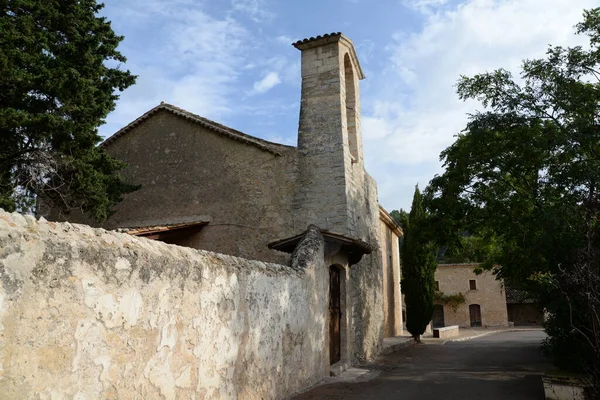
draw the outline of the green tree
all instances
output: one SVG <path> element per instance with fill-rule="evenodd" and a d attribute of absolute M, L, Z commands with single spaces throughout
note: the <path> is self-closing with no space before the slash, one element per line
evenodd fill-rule
<path fill-rule="evenodd" d="M 402 209 L 398 210 L 391 210 L 390 215 L 397 224 L 403 229 L 404 229 L 405 225 L 407 222 L 409 213 Z"/>
<path fill-rule="evenodd" d="M 405 296 L 406 312 L 406 323 L 407 329 L 418 342 L 432 318 L 435 290 L 436 248 L 431 239 L 429 220 L 423 204 L 423 197 L 416 186 L 410 213 L 404 220 L 404 238 L 401 250 L 402 270 L 402 289 Z"/>
<path fill-rule="evenodd" d="M 579 292 L 565 297 L 565 275 L 575 266 L 578 255 L 586 246 L 589 229 L 599 218 L 598 195 L 600 176 L 600 8 L 584 12 L 584 21 L 576 26 L 577 34 L 587 34 L 590 40 L 590 47 L 549 47 L 545 58 L 523 61 L 520 83 L 515 81 L 509 72 L 502 69 L 472 77 L 462 77 L 457 85 L 460 99 L 478 99 L 487 110 L 470 115 L 467 126 L 454 143 L 441 154 L 446 171 L 431 181 L 427 190 L 428 204 L 440 226 L 439 241 L 447 243 L 456 242 L 460 232 L 494 236 L 496 242 L 495 251 L 489 253 L 485 264 L 512 285 L 529 290 L 551 314 L 546 329 L 550 336 L 547 348 L 559 366 L 574 369 L 586 369 L 598 362 L 589 340 L 583 332 L 592 332 L 593 324 L 580 305 L 586 301 Z"/>
<path fill-rule="evenodd" d="M 118 96 L 115 91 L 122 91 L 135 82 L 135 77 L 128 71 L 121 70 L 117 64 L 127 61 L 116 48 L 123 38 L 114 34 L 109 21 L 97 15 L 103 6 L 94 0 L 9 0 L 1 3 L 0 26 L 0 207 L 10 210 L 30 211 L 36 200 L 65 213 L 74 208 L 79 209 L 100 221 L 109 217 L 111 207 L 136 187 L 125 184 L 119 173 L 125 165 L 110 157 L 98 144 L 101 140 L 97 130 L 109 112 L 113 110 Z"/>
<path fill-rule="evenodd" d="M 495 252 L 497 251 L 495 236 L 485 234 L 479 235 L 464 235 L 459 235 L 452 246 L 447 247 L 443 253 L 438 259 L 439 263 L 484 263 L 488 260 L 494 259 Z"/>
<path fill-rule="evenodd" d="M 390 215 L 395 222 L 404 230 L 408 223 L 409 214 L 405 211 L 406 210 L 401 209 L 399 210 L 400 211 L 396 210 L 391 211 Z M 404 236 L 400 236 L 398 239 L 399 248 L 401 249 L 403 245 Z"/>

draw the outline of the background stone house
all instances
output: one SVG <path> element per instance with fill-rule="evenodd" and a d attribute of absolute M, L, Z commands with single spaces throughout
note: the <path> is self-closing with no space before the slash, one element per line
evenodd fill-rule
<path fill-rule="evenodd" d="M 465 302 L 457 306 L 455 311 L 451 305 L 435 304 L 432 322 L 433 327 L 441 326 L 458 325 L 462 327 L 504 327 L 508 326 L 506 295 L 504 285 L 490 272 L 486 271 L 478 275 L 473 272 L 478 264 L 466 263 L 464 264 L 439 264 L 435 274 L 437 290 L 445 295 L 464 294 Z"/>
<path fill-rule="evenodd" d="M 508 286 L 506 288 L 506 297 L 508 317 L 508 321 L 515 326 L 541 326 L 544 321 L 544 314 L 543 310 L 535 301 L 531 299 L 527 292 Z"/>
<path fill-rule="evenodd" d="M 376 181 L 365 171 L 361 132 L 359 82 L 364 76 L 352 42 L 339 32 L 295 42 L 294 46 L 301 51 L 302 92 L 297 146 L 286 146 L 256 138 L 166 103 L 156 106 L 108 138 L 103 145 L 110 154 L 128 164 L 124 174 L 130 183 L 141 185 L 141 189 L 128 195 L 116 208 L 116 212 L 102 227 L 179 245 L 268 262 L 287 263 L 310 225 L 318 226 L 325 240 L 324 266 L 329 272 L 329 359 L 331 363 L 351 363 L 372 357 L 378 353 L 384 337 L 401 334 L 402 326 L 398 237 L 403 233 L 378 202 Z M 71 214 L 68 220 L 91 223 L 80 215 Z"/>

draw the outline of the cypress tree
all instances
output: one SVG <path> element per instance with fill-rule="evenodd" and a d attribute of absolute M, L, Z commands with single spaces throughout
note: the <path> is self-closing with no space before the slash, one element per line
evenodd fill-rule
<path fill-rule="evenodd" d="M 430 238 L 428 216 L 424 208 L 422 195 L 416 186 L 410 213 L 404 224 L 404 238 L 401 251 L 402 269 L 402 290 L 405 295 L 406 311 L 406 325 L 408 330 L 418 343 L 421 337 L 432 318 L 435 288 L 436 252 L 436 246 Z"/>
<path fill-rule="evenodd" d="M 66 213 L 76 207 L 101 222 L 110 215 L 112 206 L 137 187 L 125 184 L 119 172 L 125 165 L 107 154 L 98 144 L 103 140 L 98 131 L 108 113 L 114 109 L 118 93 L 135 82 L 135 76 L 120 67 L 127 60 L 116 48 L 124 37 L 116 35 L 109 22 L 99 14 L 103 5 L 94 0 L 10 0 L 0 3 L 0 206 L 8 210 L 31 211 L 39 199 L 47 206 Z"/>

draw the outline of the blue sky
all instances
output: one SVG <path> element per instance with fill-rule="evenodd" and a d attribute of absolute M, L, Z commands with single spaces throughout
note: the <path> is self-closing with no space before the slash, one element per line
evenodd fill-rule
<path fill-rule="evenodd" d="M 103 14 L 112 22 L 113 30 L 126 37 L 119 48 L 129 61 L 123 66 L 139 76 L 137 84 L 123 92 L 115 110 L 100 131 L 103 136 L 108 136 L 162 101 L 170 103 L 252 135 L 276 142 L 296 145 L 300 92 L 300 52 L 290 45 L 294 41 L 319 34 L 341 31 L 354 42 L 366 79 L 361 81 L 362 129 L 366 168 L 378 182 L 380 202 L 389 210 L 410 207 L 414 186 L 418 183 L 422 189 L 434 175 L 441 172 L 439 153 L 453 142 L 453 137 L 465 127 L 466 115 L 480 107 L 475 103 L 458 101 L 454 85 L 461 74 L 470 75 L 503 67 L 517 74 L 522 59 L 542 57 L 548 44 L 569 45 L 584 43 L 583 38 L 574 36 L 573 27 L 581 18 L 582 10 L 600 5 L 596 0 L 330 0 L 107 0 Z"/>

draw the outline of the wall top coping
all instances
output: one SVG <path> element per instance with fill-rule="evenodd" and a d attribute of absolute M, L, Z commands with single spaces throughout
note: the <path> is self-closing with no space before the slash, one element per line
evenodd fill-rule
<path fill-rule="evenodd" d="M 403 235 L 403 231 L 402 229 L 385 209 L 380 205 L 379 206 L 380 218 L 397 236 L 402 237 Z"/>
<path fill-rule="evenodd" d="M 480 263 L 450 263 L 446 264 L 438 264 L 438 267 L 475 267 L 479 266 Z"/>
<path fill-rule="evenodd" d="M 32 215 L 25 215 L 15 212 L 9 213 L 0 208 L 0 239 L 16 241 L 24 239 L 28 241 L 38 238 L 44 241 L 82 245 L 102 246 L 111 249 L 126 252 L 133 252 L 140 251 L 152 257 L 156 256 L 167 257 L 175 262 L 179 260 L 194 260 L 202 264 L 211 264 L 218 267 L 239 269 L 243 268 L 267 274 L 276 274 L 297 275 L 301 272 L 290 267 L 291 266 L 246 259 L 230 255 L 179 246 L 124 233 L 106 230 L 102 228 L 93 228 L 87 225 L 64 222 L 54 222 L 48 221 L 43 217 L 37 219 Z"/>

